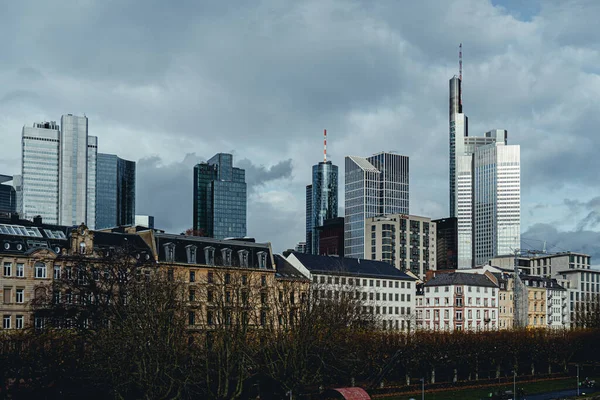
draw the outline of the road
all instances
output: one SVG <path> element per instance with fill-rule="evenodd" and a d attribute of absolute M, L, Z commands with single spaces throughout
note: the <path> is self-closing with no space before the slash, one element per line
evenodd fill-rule
<path fill-rule="evenodd" d="M 525 396 L 527 400 L 551 400 L 567 398 L 572 397 L 576 397 L 577 393 L 577 389 L 572 389 L 570 390 L 566 390 L 547 393 L 541 394 L 529 395 Z M 584 393 L 589 394 L 593 393 L 598 392 L 597 388 L 590 389 L 582 388 L 579 393 Z"/>

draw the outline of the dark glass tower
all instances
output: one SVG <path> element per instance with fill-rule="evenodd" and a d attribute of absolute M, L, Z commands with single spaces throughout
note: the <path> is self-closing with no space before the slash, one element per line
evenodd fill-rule
<path fill-rule="evenodd" d="M 136 176 L 136 163 L 134 162 L 122 159 L 114 155 L 98 153 L 97 157 L 96 178 L 96 229 L 101 229 L 124 225 L 133 225 L 135 221 L 135 198 Z"/>
<path fill-rule="evenodd" d="M 200 235 L 221 239 L 232 237 L 245 237 L 247 232 L 246 218 L 247 214 L 247 187 L 245 181 L 245 170 L 233 167 L 233 155 L 224 153 L 219 153 L 204 163 L 197 164 L 194 169 L 193 230 Z"/>
<path fill-rule="evenodd" d="M 14 178 L 12 176 L 0 175 L 0 212 L 12 213 L 16 212 L 16 192 L 12 185 L 8 185 L 2 184 L 10 181 Z"/>
<path fill-rule="evenodd" d="M 319 255 L 319 227 L 323 226 L 325 220 L 338 217 L 338 167 L 329 161 L 319 163 L 312 167 L 312 185 L 307 186 L 307 218 L 307 233 L 306 237 L 307 249 L 307 253 Z M 310 210 L 308 200 L 310 196 Z"/>

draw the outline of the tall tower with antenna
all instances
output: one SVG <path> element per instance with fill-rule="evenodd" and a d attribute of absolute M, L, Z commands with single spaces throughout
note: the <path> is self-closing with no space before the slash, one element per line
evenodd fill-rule
<path fill-rule="evenodd" d="M 323 161 L 317 164 L 312 166 L 312 184 L 306 186 L 306 253 L 313 254 L 319 255 L 319 227 L 323 226 L 325 220 L 338 217 L 338 167 L 327 160 L 327 130 L 323 130 Z"/>

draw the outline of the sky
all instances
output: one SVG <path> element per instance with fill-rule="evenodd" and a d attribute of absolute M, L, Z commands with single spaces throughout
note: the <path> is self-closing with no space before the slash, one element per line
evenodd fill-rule
<path fill-rule="evenodd" d="M 367 1 L 350 0 L 282 1 L 200 1 L 119 0 L 1 1 L 0 50 L 0 174 L 19 174 L 21 127 L 43 120 L 59 121 L 62 114 L 88 115 L 90 134 L 99 137 L 99 151 L 137 162 L 137 213 L 155 215 L 157 227 L 176 234 L 192 226 L 192 166 L 219 152 L 232 152 L 235 165 L 246 169 L 248 188 L 248 235 L 272 243 L 276 252 L 292 247 L 305 236 L 305 185 L 310 183 L 312 165 L 322 160 L 322 129 L 328 132 L 328 158 L 340 167 L 340 211 L 343 216 L 343 162 L 346 155 L 368 156 L 379 151 L 394 151 L 410 157 L 410 213 L 435 218 L 448 217 L 448 80 L 458 72 L 458 44 L 463 42 L 463 103 L 473 135 L 492 129 L 508 129 L 508 144 L 521 144 L 522 247 L 590 253 L 600 264 L 600 188 L 598 182 L 600 138 L 600 31 L 596 26 L 600 13 L 600 2 L 594 0 L 494 1 L 479 0 Z"/>

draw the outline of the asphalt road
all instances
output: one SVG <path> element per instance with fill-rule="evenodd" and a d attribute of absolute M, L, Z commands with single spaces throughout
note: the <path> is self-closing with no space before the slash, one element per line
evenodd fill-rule
<path fill-rule="evenodd" d="M 541 394 L 530 395 L 526 395 L 525 398 L 527 400 L 551 400 L 567 398 L 572 397 L 577 397 L 577 389 L 572 389 L 570 390 L 566 390 L 560 391 Z M 593 393 L 598 392 L 598 388 L 589 389 L 587 388 L 581 388 L 579 393 L 584 393 L 589 394 Z"/>

